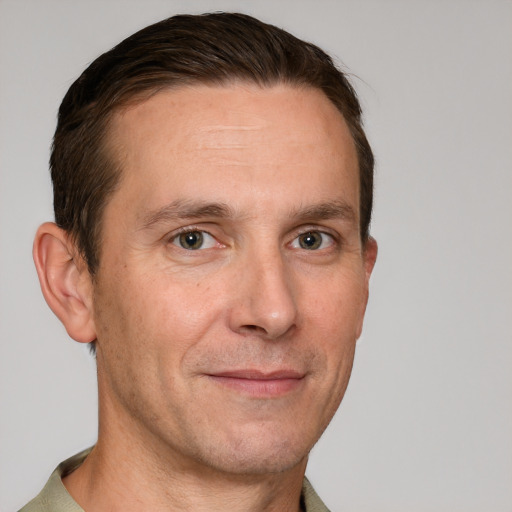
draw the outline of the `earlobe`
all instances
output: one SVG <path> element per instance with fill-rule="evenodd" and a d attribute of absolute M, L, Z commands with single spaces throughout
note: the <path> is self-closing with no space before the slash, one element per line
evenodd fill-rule
<path fill-rule="evenodd" d="M 35 237 L 33 249 L 33 256 L 42 292 L 48 305 L 64 325 L 69 335 L 78 342 L 87 343 L 95 340 L 96 336 L 92 310 L 92 285 L 90 276 L 85 264 L 77 254 L 75 247 L 68 234 L 54 223 L 44 223 L 38 230 Z"/>

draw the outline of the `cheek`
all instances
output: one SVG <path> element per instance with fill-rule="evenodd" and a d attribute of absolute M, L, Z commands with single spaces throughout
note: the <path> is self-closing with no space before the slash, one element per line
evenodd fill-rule
<path fill-rule="evenodd" d="M 173 389 L 180 384 L 176 379 L 181 373 L 184 359 L 203 338 L 216 316 L 209 304 L 213 303 L 204 286 L 182 284 L 171 276 L 162 275 L 157 279 L 142 275 L 128 276 L 125 272 L 124 276 L 114 276 L 108 283 L 104 281 L 97 291 L 95 299 L 95 313 L 98 337 L 98 362 L 110 387 L 121 402 L 128 403 L 136 397 L 141 398 L 140 409 L 146 404 L 158 400 L 162 387 Z"/>
<path fill-rule="evenodd" d="M 331 388 L 333 402 L 339 402 L 348 382 L 353 362 L 356 343 L 360 330 L 363 315 L 364 289 L 362 285 L 362 280 L 353 275 L 343 275 L 341 272 L 325 281 L 325 287 L 319 287 L 315 297 L 310 294 L 310 298 L 305 316 L 305 324 L 308 331 L 308 338 L 316 340 L 325 357 L 326 364 L 325 379 L 325 385 Z"/>
<path fill-rule="evenodd" d="M 119 302 L 119 318 L 123 318 L 124 325 L 119 326 L 131 342 L 144 347 L 144 351 L 159 352 L 159 357 L 176 357 L 200 339 L 219 315 L 219 295 L 212 292 L 214 287 L 207 283 L 181 279 L 172 274 L 160 273 L 157 277 L 142 275 L 134 279 L 125 281 L 125 285 L 121 291 L 122 298 Z M 167 349 L 172 342 L 172 351 Z"/>
<path fill-rule="evenodd" d="M 326 334 L 328 339 L 337 340 L 353 340 L 357 338 L 358 327 L 361 321 L 364 310 L 364 281 L 360 276 L 340 272 L 331 274 L 321 282 L 311 282 L 303 296 L 305 318 Z"/>
<path fill-rule="evenodd" d="M 222 300 L 222 293 L 209 281 L 197 281 L 178 278 L 174 275 L 164 276 L 147 286 L 145 294 L 152 296 L 147 306 L 147 314 L 155 318 L 156 322 L 173 330 L 181 329 L 185 335 L 188 331 L 192 333 L 205 327 L 218 313 Z"/>

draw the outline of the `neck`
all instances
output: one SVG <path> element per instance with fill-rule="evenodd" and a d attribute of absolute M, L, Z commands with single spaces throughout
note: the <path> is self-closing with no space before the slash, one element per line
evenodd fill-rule
<path fill-rule="evenodd" d="M 155 469 L 146 471 L 140 461 L 133 461 L 134 450 L 115 455 L 98 443 L 86 460 L 78 469 L 65 478 L 63 482 L 70 494 L 83 509 L 97 512 L 122 510 L 126 512 L 147 511 L 201 511 L 266 512 L 300 512 L 300 497 L 304 471 L 302 467 L 275 475 L 240 476 L 236 475 L 208 475 L 182 471 Z"/>

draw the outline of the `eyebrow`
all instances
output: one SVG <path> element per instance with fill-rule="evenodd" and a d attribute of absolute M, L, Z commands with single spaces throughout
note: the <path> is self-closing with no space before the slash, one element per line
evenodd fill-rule
<path fill-rule="evenodd" d="M 175 221 L 180 219 L 219 218 L 231 219 L 238 216 L 233 208 L 222 202 L 210 202 L 198 200 L 176 200 L 154 211 L 147 212 L 142 216 L 141 223 L 141 230 L 147 230 L 159 224 Z M 330 201 L 293 209 L 288 216 L 296 222 L 302 222 L 334 219 L 338 219 L 350 222 L 356 222 L 356 214 L 353 208 L 349 204 L 342 200 Z"/>
<path fill-rule="evenodd" d="M 142 216 L 141 229 L 149 229 L 156 225 L 173 221 L 180 219 L 192 219 L 204 217 L 223 218 L 229 218 L 234 217 L 234 212 L 232 208 L 226 204 L 221 202 L 207 202 L 195 200 L 176 200 L 157 210 L 148 212 Z"/>
<path fill-rule="evenodd" d="M 330 201 L 299 208 L 298 210 L 292 211 L 291 217 L 299 220 L 306 221 L 337 219 L 344 220 L 350 222 L 355 222 L 357 218 L 354 208 L 349 204 L 343 200 L 338 200 L 334 201 Z"/>

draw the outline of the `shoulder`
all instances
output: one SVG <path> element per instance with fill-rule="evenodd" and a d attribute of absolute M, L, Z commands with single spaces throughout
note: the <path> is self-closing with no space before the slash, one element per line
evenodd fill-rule
<path fill-rule="evenodd" d="M 45 486 L 39 494 L 18 512 L 84 512 L 82 508 L 76 503 L 66 489 L 62 482 L 62 477 L 70 473 L 80 466 L 92 449 L 90 448 L 77 454 L 61 463 L 52 474 Z"/>
<path fill-rule="evenodd" d="M 306 512 L 329 512 L 329 510 L 320 498 L 307 478 L 304 478 L 302 490 L 302 494 L 303 508 Z"/>

